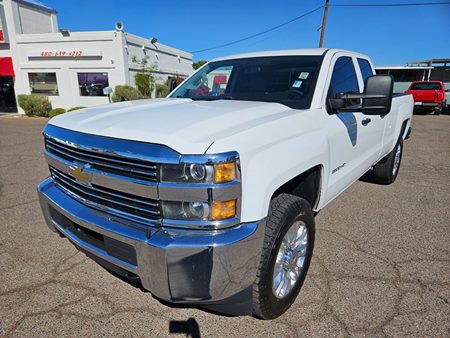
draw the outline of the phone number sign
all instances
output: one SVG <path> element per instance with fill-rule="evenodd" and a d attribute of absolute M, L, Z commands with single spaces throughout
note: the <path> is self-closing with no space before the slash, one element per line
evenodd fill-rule
<path fill-rule="evenodd" d="M 46 50 L 42 51 L 35 51 L 28 54 L 28 58 L 73 58 L 96 57 L 102 57 L 102 51 L 95 51 L 73 50 L 52 50 L 54 51 Z"/>
<path fill-rule="evenodd" d="M 78 50 L 68 51 L 60 50 L 62 51 L 42 51 L 40 54 L 41 57 L 79 57 L 83 56 L 83 51 Z"/>

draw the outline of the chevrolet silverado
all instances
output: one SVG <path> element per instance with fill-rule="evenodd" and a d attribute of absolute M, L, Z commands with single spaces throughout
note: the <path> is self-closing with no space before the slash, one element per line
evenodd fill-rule
<path fill-rule="evenodd" d="M 409 94 L 393 95 L 393 79 L 386 75 L 375 75 L 370 59 L 363 54 L 335 49 L 304 49 L 243 54 L 213 60 L 195 72 L 164 99 L 131 101 L 89 108 L 61 115 L 50 120 L 44 130 L 45 155 L 51 175 L 37 186 L 41 205 L 48 226 L 102 265 L 123 276 L 138 281 L 157 298 L 174 303 L 193 304 L 224 313 L 239 315 L 251 314 L 263 319 L 272 319 L 284 313 L 295 300 L 304 282 L 313 253 L 315 234 L 315 215 L 364 174 L 378 184 L 392 184 L 398 175 L 403 151 L 403 141 L 409 132 L 414 102 Z"/>

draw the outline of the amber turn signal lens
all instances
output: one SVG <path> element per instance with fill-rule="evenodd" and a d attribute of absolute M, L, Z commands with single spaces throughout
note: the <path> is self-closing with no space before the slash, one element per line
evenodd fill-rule
<path fill-rule="evenodd" d="M 234 217 L 236 214 L 236 200 L 231 200 L 229 201 L 213 202 L 212 205 L 211 216 L 212 220 L 222 220 Z"/>
<path fill-rule="evenodd" d="M 215 171 L 214 177 L 215 183 L 220 183 L 232 181 L 236 179 L 236 163 L 234 162 L 231 162 L 227 163 L 223 163 L 217 164 L 213 167 L 215 168 L 214 173 Z"/>

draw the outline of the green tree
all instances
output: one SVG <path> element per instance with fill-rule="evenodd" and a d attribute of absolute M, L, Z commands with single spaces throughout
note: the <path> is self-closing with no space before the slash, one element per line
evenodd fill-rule
<path fill-rule="evenodd" d="M 145 98 L 151 98 L 152 93 L 155 88 L 155 84 L 156 80 L 153 74 L 158 69 L 156 64 L 149 65 L 148 57 L 145 57 L 140 60 L 134 55 L 132 57 L 132 62 L 139 65 L 140 69 L 135 75 L 134 80 L 135 78 L 135 83 L 136 87 L 141 94 Z"/>
<path fill-rule="evenodd" d="M 196 70 L 202 66 L 206 63 L 208 62 L 204 60 L 198 60 L 200 61 L 193 62 L 192 66 L 194 70 L 195 69 Z"/>

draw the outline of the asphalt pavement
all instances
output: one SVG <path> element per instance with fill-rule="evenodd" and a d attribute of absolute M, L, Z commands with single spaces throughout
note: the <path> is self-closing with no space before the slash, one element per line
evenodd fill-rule
<path fill-rule="evenodd" d="M 73 245 L 48 229 L 41 214 L 35 187 L 49 173 L 42 154 L 43 142 L 41 131 L 47 119 L 0 117 L 0 337 L 128 336 L 257 337 L 353 336 L 424 337 L 450 337 L 450 116 L 414 116 L 412 137 L 405 142 L 403 159 L 397 180 L 392 186 L 381 186 L 358 181 L 317 215 L 316 247 L 310 270 L 301 293 L 292 307 L 286 314 L 275 320 L 263 321 L 250 317 L 232 317 L 213 314 L 200 309 L 170 306 L 162 303 L 136 286 L 119 279 L 75 249 Z"/>

